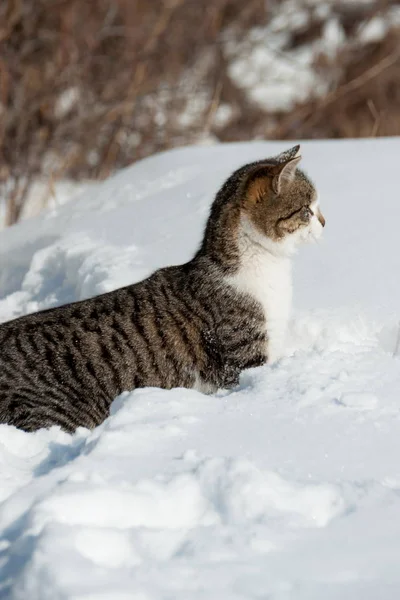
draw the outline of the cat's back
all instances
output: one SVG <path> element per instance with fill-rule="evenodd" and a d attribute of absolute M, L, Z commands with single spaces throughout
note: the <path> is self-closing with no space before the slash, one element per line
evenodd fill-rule
<path fill-rule="evenodd" d="M 142 282 L 90 299 L 28 315 L 0 325 L 0 422 L 7 422 L 29 430 L 57 423 L 69 431 L 81 424 L 92 428 L 106 418 L 112 400 L 123 391 L 148 386 L 169 388 L 177 386 L 190 387 L 193 376 L 193 365 L 202 361 L 201 331 L 202 323 L 198 303 L 187 283 L 189 279 L 184 266 L 163 268 Z"/>
<path fill-rule="evenodd" d="M 89 332 L 92 325 L 106 324 L 109 317 L 114 316 L 121 316 L 128 313 L 132 316 L 139 311 L 144 302 L 160 287 L 160 279 L 165 280 L 165 273 L 168 269 L 163 269 L 148 278 L 140 282 L 97 296 L 83 300 L 77 301 L 28 314 L 0 324 L 0 344 L 7 339 L 22 332 L 39 333 L 41 329 L 46 329 L 72 331 L 80 327 L 88 327 Z M 172 273 L 168 273 L 167 279 L 171 278 Z"/>
<path fill-rule="evenodd" d="M 107 336 L 112 336 L 115 348 L 121 345 L 117 342 L 118 336 L 126 339 L 130 336 L 132 344 L 142 334 L 150 335 L 150 321 L 159 323 L 163 318 L 174 301 L 174 296 L 179 285 L 173 282 L 180 279 L 179 268 L 173 267 L 159 270 L 143 281 L 91 298 L 29 314 L 4 323 L 0 324 L 0 361 L 5 362 L 14 354 L 19 353 L 27 357 L 36 353 L 36 359 L 40 358 L 41 350 L 54 347 L 55 355 L 60 354 L 71 343 L 76 347 L 101 339 L 111 348 L 112 344 Z M 132 335 L 134 328 L 137 335 Z M 152 339 L 145 339 L 149 344 Z"/>

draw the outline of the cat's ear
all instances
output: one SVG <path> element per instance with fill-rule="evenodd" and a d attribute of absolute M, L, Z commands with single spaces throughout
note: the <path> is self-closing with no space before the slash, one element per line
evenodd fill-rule
<path fill-rule="evenodd" d="M 278 196 L 287 185 L 293 181 L 297 166 L 301 159 L 300 150 L 300 145 L 298 145 L 282 153 L 276 157 L 278 163 L 274 170 L 274 175 L 272 181 L 272 189 Z"/>
<path fill-rule="evenodd" d="M 267 196 L 273 194 L 278 195 L 284 190 L 285 186 L 293 180 L 297 165 L 301 159 L 299 152 L 301 146 L 297 145 L 275 157 L 271 160 L 261 161 L 248 171 L 243 183 L 244 199 L 244 206 L 248 207 L 252 206 Z"/>
<path fill-rule="evenodd" d="M 292 159 L 300 157 L 301 158 L 300 150 L 300 146 L 299 144 L 281 153 L 274 158 L 275 161 L 280 164 L 284 164 L 288 163 Z"/>
<path fill-rule="evenodd" d="M 274 166 L 270 163 L 266 162 L 267 163 L 259 163 L 248 172 L 243 183 L 243 203 L 244 207 L 249 208 L 256 204 L 271 193 L 271 189 L 273 176 L 272 170 Z"/>

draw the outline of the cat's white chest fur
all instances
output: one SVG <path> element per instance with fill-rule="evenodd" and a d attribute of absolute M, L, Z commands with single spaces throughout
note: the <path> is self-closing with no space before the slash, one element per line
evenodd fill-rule
<path fill-rule="evenodd" d="M 288 256 L 277 256 L 267 251 L 262 246 L 250 244 L 246 247 L 242 247 L 240 269 L 235 275 L 228 278 L 226 282 L 242 293 L 247 293 L 260 303 L 263 309 L 266 321 L 267 339 L 267 351 L 268 363 L 274 362 L 282 356 L 290 314 L 292 301 L 292 288 L 291 261 Z"/>

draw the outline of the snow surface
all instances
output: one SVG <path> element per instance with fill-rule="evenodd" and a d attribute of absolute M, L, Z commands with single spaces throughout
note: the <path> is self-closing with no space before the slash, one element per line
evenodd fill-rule
<path fill-rule="evenodd" d="M 72 437 L 56 428 L 29 434 L 0 424 L 0 598 L 40 600 L 283 599 L 396 599 L 400 592 L 400 337 L 400 280 L 398 170 L 400 138 L 358 141 L 302 143 L 304 165 L 318 186 L 327 225 L 323 242 L 302 249 L 295 263 L 295 308 L 285 357 L 274 366 L 246 371 L 237 390 L 205 396 L 195 391 L 144 389 L 116 398 L 110 418 L 94 431 L 79 430 Z M 25 313 L 94 295 L 143 278 L 158 266 L 186 261 L 196 249 L 214 192 L 234 168 L 248 161 L 268 156 L 289 147 L 290 143 L 246 143 L 176 150 L 143 161 L 92 188 L 81 197 L 0 233 L 0 319 L 4 321 Z"/>

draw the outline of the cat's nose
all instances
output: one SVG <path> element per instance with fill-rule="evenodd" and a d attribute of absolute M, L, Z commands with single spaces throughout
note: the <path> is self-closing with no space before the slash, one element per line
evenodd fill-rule
<path fill-rule="evenodd" d="M 326 222 L 325 219 L 320 211 L 318 211 L 317 216 L 318 219 L 322 226 L 323 227 L 324 227 Z"/>

